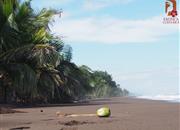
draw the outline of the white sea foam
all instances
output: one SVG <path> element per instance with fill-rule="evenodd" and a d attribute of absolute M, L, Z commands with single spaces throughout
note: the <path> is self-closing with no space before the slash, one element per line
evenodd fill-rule
<path fill-rule="evenodd" d="M 154 96 L 138 96 L 137 98 L 145 99 L 156 100 L 168 101 L 173 102 L 179 102 L 180 104 L 180 95 L 158 95 Z"/>

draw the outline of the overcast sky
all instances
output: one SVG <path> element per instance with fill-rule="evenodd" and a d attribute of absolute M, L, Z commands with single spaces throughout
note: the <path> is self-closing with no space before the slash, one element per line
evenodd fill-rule
<path fill-rule="evenodd" d="M 73 62 L 79 65 L 87 65 L 93 69 L 107 71 L 112 75 L 115 81 L 120 84 L 122 88 L 125 88 L 136 94 L 145 95 L 162 95 L 166 94 L 170 95 L 179 93 L 178 84 L 178 43 L 179 29 L 178 25 L 166 25 L 162 23 L 163 17 L 166 17 L 164 12 L 165 8 L 164 6 L 165 0 L 147 1 L 143 0 L 69 0 L 33 0 L 33 9 L 39 10 L 44 7 L 59 9 L 63 9 L 62 18 L 56 17 L 52 29 L 52 31 L 55 35 L 62 36 L 65 43 L 70 44 L 73 48 Z"/>

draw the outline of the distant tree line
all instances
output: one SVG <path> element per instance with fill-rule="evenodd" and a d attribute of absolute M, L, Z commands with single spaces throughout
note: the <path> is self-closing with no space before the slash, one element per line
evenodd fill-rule
<path fill-rule="evenodd" d="M 58 15 L 62 12 L 54 10 L 43 9 L 39 11 L 35 11 L 32 9 L 30 1 L 21 2 L 17 0 L 0 0 L 0 102 L 9 103 L 15 102 L 16 103 L 60 103 L 87 98 L 107 97 L 116 96 L 125 96 L 130 93 L 126 90 L 122 90 L 120 87 L 107 72 L 99 71 L 94 71 L 86 66 L 81 66 L 79 67 L 75 64 L 71 62 L 72 56 L 72 48 L 69 46 L 64 44 L 62 40 L 58 37 L 53 35 L 50 30 L 49 26 L 53 21 L 53 16 Z"/>

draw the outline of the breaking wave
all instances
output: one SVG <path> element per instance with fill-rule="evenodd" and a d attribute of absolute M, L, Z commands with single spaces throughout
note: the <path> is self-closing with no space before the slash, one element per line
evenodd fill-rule
<path fill-rule="evenodd" d="M 180 104 L 180 95 L 158 95 L 154 96 L 138 96 L 137 98 L 145 99 L 156 100 L 166 101 L 173 102 L 179 102 Z"/>

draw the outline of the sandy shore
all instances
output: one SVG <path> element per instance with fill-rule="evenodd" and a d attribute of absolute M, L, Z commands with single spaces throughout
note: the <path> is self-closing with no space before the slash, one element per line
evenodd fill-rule
<path fill-rule="evenodd" d="M 76 104 L 71 104 L 55 106 L 47 107 L 28 108 L 14 109 L 17 111 L 22 111 L 27 113 L 18 113 L 4 114 L 0 114 L 0 130 L 60 130 L 180 130 L 180 104 L 174 103 L 170 103 L 158 101 L 153 101 L 140 99 L 126 98 L 113 98 L 109 99 L 94 100 L 88 103 Z M 112 115 L 108 118 L 99 118 L 93 115 L 97 109 L 104 106 L 110 107 Z M 70 114 L 90 114 L 93 116 L 85 116 L 69 117 L 65 116 Z"/>

